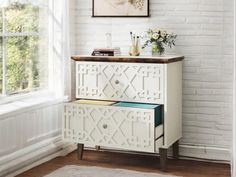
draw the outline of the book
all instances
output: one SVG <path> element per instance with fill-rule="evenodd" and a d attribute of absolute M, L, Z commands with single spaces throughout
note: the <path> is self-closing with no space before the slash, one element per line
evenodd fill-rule
<path fill-rule="evenodd" d="M 93 51 L 92 56 L 114 56 L 114 52 L 103 52 Z"/>
<path fill-rule="evenodd" d="M 94 48 L 93 53 L 92 51 L 92 56 L 116 56 L 121 55 L 120 48 L 118 47 L 114 47 L 116 48 Z"/>

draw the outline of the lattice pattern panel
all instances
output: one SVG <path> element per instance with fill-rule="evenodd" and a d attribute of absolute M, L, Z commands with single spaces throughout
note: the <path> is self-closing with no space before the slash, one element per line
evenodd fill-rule
<path fill-rule="evenodd" d="M 64 138 L 72 142 L 85 144 L 90 145 L 98 145 L 102 146 L 119 148 L 138 151 L 150 152 L 154 152 L 154 112 L 150 110 L 130 108 L 115 107 L 109 106 L 79 105 L 81 104 L 70 103 L 65 106 L 64 127 Z"/>
<path fill-rule="evenodd" d="M 77 98 L 100 99 L 122 101 L 142 102 L 151 103 L 163 104 L 163 69 L 164 65 L 160 64 L 129 63 L 117 63 L 95 62 L 77 62 L 76 67 L 76 94 Z"/>

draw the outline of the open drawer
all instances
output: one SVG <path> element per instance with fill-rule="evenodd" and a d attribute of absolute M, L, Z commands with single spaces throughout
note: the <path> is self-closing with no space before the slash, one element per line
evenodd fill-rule
<path fill-rule="evenodd" d="M 121 103 L 97 101 L 93 105 L 93 101 L 79 101 L 65 104 L 64 111 L 64 131 L 63 135 L 65 139 L 71 142 L 84 144 L 87 145 L 96 145 L 108 147 L 137 151 L 150 152 L 156 152 L 157 148 L 163 145 L 163 126 L 161 118 L 157 118 L 157 114 L 161 115 L 159 105 L 152 105 L 153 109 L 146 107 L 141 105 L 140 108 L 138 105 L 134 106 L 130 103 L 125 105 Z"/>

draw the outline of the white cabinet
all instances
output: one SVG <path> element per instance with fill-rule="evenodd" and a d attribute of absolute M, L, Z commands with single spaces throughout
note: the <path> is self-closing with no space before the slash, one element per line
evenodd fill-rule
<path fill-rule="evenodd" d="M 145 58 L 135 57 L 102 57 L 78 56 L 73 58 L 75 60 L 75 73 L 74 78 L 76 81 L 73 89 L 75 90 L 75 99 L 82 99 L 105 100 L 119 102 L 131 102 L 153 104 L 159 104 L 162 108 L 162 122 L 156 126 L 155 111 L 151 109 L 126 107 L 85 104 L 80 104 L 73 102 L 66 104 L 64 108 L 64 125 L 63 135 L 64 139 L 70 142 L 78 143 L 78 150 L 80 158 L 82 158 L 83 146 L 88 145 L 99 146 L 134 151 L 153 153 L 160 153 L 162 170 L 166 170 L 167 150 L 172 144 L 174 148 L 174 157 L 178 159 L 178 141 L 182 135 L 182 63 L 183 57 L 164 57 L 157 58 L 149 57 Z"/>

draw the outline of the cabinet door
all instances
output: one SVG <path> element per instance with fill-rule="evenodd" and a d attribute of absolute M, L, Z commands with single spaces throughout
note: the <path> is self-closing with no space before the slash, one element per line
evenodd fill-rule
<path fill-rule="evenodd" d="M 120 101 L 139 102 L 152 103 L 163 104 L 163 89 L 164 85 L 163 80 L 163 64 L 156 64 L 134 63 L 124 63 L 102 62 L 76 62 L 76 97 L 79 98 L 95 99 L 112 100 Z"/>
<path fill-rule="evenodd" d="M 97 145 L 109 147 L 114 148 L 118 148 L 136 151 L 154 152 L 155 147 L 154 116 L 154 111 L 145 109 L 129 108 L 107 106 L 89 105 L 70 103 L 65 106 L 64 127 L 64 138 L 70 142 L 81 143 L 87 145 Z"/>

